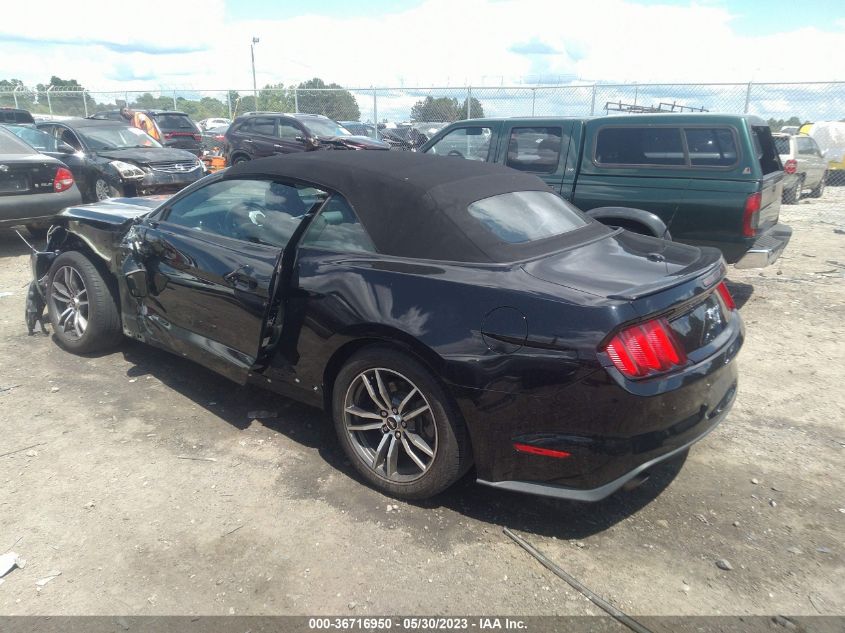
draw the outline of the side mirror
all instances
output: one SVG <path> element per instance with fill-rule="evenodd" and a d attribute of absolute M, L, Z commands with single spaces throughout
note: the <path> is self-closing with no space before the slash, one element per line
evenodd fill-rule
<path fill-rule="evenodd" d="M 135 260 L 132 256 L 125 258 L 122 269 L 122 274 L 126 283 L 127 289 L 132 297 L 139 299 L 147 296 L 148 292 L 148 278 L 146 269 Z"/>
<path fill-rule="evenodd" d="M 76 148 L 65 142 L 61 141 L 57 145 L 57 151 L 63 154 L 74 154 L 77 152 Z"/>

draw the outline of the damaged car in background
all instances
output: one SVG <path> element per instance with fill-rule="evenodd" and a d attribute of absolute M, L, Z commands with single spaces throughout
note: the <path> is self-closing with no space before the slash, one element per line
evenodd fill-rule
<path fill-rule="evenodd" d="M 140 130 L 118 121 L 76 118 L 59 121 L 40 122 L 36 124 L 37 129 L 54 138 L 63 152 L 72 147 L 74 158 L 67 159 L 85 201 L 94 201 L 117 197 L 129 197 L 173 193 L 196 181 L 206 173 L 202 163 L 194 154 L 184 150 L 163 147 L 159 142 Z"/>
<path fill-rule="evenodd" d="M 474 465 L 477 481 L 496 488 L 591 502 L 642 482 L 652 466 L 681 455 L 725 419 L 737 393 L 737 355 L 744 337 L 742 321 L 724 282 L 726 264 L 717 249 L 679 244 L 606 226 L 575 209 L 535 176 L 484 162 L 446 160 L 411 152 L 310 152 L 243 163 L 209 176 L 162 203 L 147 199 L 114 200 L 66 209 L 50 231 L 46 249 L 33 255 L 30 295 L 45 302 L 57 344 L 74 353 L 113 349 L 124 335 L 191 359 L 241 384 L 255 384 L 330 411 L 340 443 L 361 478 L 385 493 L 403 498 L 429 498 L 453 484 Z"/>

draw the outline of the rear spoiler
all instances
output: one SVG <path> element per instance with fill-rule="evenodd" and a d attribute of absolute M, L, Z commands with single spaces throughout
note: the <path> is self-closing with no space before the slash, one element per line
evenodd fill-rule
<path fill-rule="evenodd" d="M 720 251 L 714 248 L 701 248 L 701 255 L 697 260 L 675 274 L 651 284 L 636 286 L 610 296 L 610 299 L 629 301 L 634 301 L 654 294 L 669 289 L 682 285 L 695 279 L 699 279 L 698 290 L 702 291 L 714 286 L 726 276 L 726 265 Z"/>

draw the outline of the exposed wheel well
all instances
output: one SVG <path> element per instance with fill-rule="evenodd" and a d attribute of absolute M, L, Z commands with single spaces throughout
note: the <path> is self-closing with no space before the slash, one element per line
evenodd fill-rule
<path fill-rule="evenodd" d="M 608 218 L 606 219 L 598 219 L 604 224 L 617 227 L 639 234 L 657 237 L 662 237 L 656 235 L 650 228 L 643 224 L 634 220 L 621 219 L 617 218 Z"/>

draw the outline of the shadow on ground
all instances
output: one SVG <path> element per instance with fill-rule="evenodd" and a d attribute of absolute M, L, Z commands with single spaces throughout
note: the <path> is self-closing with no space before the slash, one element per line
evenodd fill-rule
<path fill-rule="evenodd" d="M 127 341 L 123 349 L 124 357 L 133 365 L 127 373 L 132 377 L 150 375 L 236 428 L 245 430 L 251 423 L 248 412 L 259 410 L 278 411 L 278 418 L 261 420 L 263 426 L 317 451 L 327 464 L 348 476 L 360 490 L 345 490 L 338 496 L 348 503 L 350 498 L 366 499 L 379 494 L 366 489 L 340 447 L 329 417 L 321 411 L 256 387 L 237 387 L 230 381 L 187 360 L 142 344 Z M 454 486 L 434 499 L 410 504 L 422 509 L 447 508 L 478 521 L 540 535 L 562 538 L 582 538 L 603 531 L 637 512 L 652 501 L 670 484 L 683 465 L 685 456 L 653 469 L 649 480 L 637 489 L 618 493 L 600 502 L 592 504 L 569 502 L 497 490 L 477 484 L 473 470 Z M 307 481 L 317 477 L 297 479 L 304 487 L 302 497 L 322 494 Z M 390 500 L 385 498 L 377 504 L 381 507 Z"/>
<path fill-rule="evenodd" d="M 726 279 L 725 282 L 733 298 L 738 309 L 741 309 L 749 300 L 753 294 L 754 290 L 754 286 L 750 284 Z"/>
<path fill-rule="evenodd" d="M 17 234 L 14 230 L 8 229 L 0 229 L 0 258 L 7 257 L 12 257 L 24 255 L 30 252 L 29 248 Z M 38 246 L 40 242 L 36 243 L 33 238 L 29 235 L 27 231 L 20 229 L 22 235 L 34 245 Z"/>

